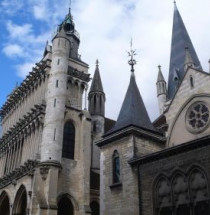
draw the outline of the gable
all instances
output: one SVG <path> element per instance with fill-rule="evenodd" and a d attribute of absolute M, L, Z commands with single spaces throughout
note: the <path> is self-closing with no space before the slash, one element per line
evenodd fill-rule
<path fill-rule="evenodd" d="M 176 133 L 180 129 L 181 134 L 173 144 L 177 144 L 183 142 L 187 139 L 184 138 L 184 132 L 188 132 L 184 129 L 185 118 L 186 112 L 189 107 L 189 106 L 193 104 L 193 102 L 198 102 L 199 100 L 203 102 L 207 102 L 208 103 L 210 99 L 208 95 L 210 95 L 210 75 L 206 73 L 195 70 L 196 69 L 189 68 L 186 73 L 173 99 L 170 104 L 168 109 L 165 114 L 167 123 L 168 125 L 168 131 L 167 135 L 168 139 L 168 144 L 170 145 L 172 144 L 171 140 L 171 136 L 174 132 Z M 179 123 L 179 128 L 176 132 L 172 129 L 175 129 L 175 121 Z M 197 99 L 192 99 L 195 97 Z M 178 119 L 179 117 L 180 121 Z M 182 124 L 183 126 L 180 125 Z"/>

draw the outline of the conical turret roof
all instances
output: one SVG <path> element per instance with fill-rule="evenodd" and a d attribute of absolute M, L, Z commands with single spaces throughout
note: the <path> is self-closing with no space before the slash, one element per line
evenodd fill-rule
<path fill-rule="evenodd" d="M 99 70 L 99 63 L 97 59 L 96 63 L 96 67 L 94 75 L 90 89 L 89 93 L 94 92 L 104 92 L 103 89 L 102 83 Z"/>
<path fill-rule="evenodd" d="M 185 72 L 184 66 L 185 62 L 185 47 L 189 47 L 190 57 L 191 55 L 193 61 L 196 66 L 200 66 L 201 69 L 200 63 L 192 43 L 181 16 L 175 2 L 174 9 L 173 27 L 172 36 L 171 48 L 170 65 L 169 73 L 168 90 L 168 99 L 172 99 L 175 93 L 176 89 L 176 85 L 174 79 L 174 74 L 175 68 L 179 70 L 179 74 L 178 75 L 181 81 L 183 79 Z"/>
<path fill-rule="evenodd" d="M 152 124 L 150 120 L 143 101 L 136 83 L 135 78 L 134 72 L 131 73 L 130 81 L 125 98 L 123 103 L 117 120 L 114 126 L 109 132 L 105 134 L 105 136 L 109 134 L 113 133 L 129 126 L 134 126 L 142 128 L 153 131 L 156 131 Z"/>
<path fill-rule="evenodd" d="M 165 80 L 161 70 L 161 66 L 159 64 L 158 69 L 159 69 L 158 74 L 157 82 L 159 82 L 164 81 L 165 83 Z"/>

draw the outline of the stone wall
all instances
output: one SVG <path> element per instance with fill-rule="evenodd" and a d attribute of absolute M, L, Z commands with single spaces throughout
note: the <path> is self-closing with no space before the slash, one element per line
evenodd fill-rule
<path fill-rule="evenodd" d="M 141 208 L 142 214 L 147 215 L 155 214 L 153 210 L 154 208 L 154 197 L 153 193 L 154 191 L 153 187 L 155 180 L 160 174 L 165 175 L 170 178 L 176 171 L 180 171 L 185 174 L 190 171 L 193 166 L 197 166 L 206 171 L 208 182 L 210 178 L 209 169 L 210 171 L 210 153 L 209 155 L 210 146 L 196 149 L 186 152 L 175 153 L 175 154 L 169 157 L 165 156 L 165 158 L 160 159 L 156 159 L 152 162 L 149 162 L 145 164 L 141 164 L 139 167 L 140 186 L 141 192 L 140 196 L 141 200 Z"/>

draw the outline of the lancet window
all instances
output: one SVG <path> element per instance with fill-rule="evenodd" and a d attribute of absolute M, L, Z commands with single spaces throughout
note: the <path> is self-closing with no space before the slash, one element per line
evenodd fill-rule
<path fill-rule="evenodd" d="M 74 159 L 75 140 L 75 128 L 72 122 L 69 121 L 65 123 L 64 127 L 63 142 L 62 157 L 70 159 Z"/>
<path fill-rule="evenodd" d="M 190 214 L 197 215 L 201 214 L 204 215 L 210 214 L 209 196 L 209 192 L 207 180 L 206 176 L 203 170 L 196 167 L 186 174 L 179 171 L 176 171 L 171 177 L 167 177 L 162 175 L 158 177 L 154 184 L 154 214 L 159 215 L 192 215 Z"/>

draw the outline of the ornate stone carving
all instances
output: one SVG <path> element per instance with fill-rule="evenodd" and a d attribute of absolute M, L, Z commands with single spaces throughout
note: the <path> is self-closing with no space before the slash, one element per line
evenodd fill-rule
<path fill-rule="evenodd" d="M 197 133 L 201 132 L 206 129 L 209 123 L 209 110 L 208 105 L 202 102 L 198 102 L 192 105 L 191 105 L 187 112 L 186 117 L 186 125 L 188 130 L 192 133 Z"/>
<path fill-rule="evenodd" d="M 6 186 L 11 183 L 16 186 L 17 180 L 26 175 L 32 176 L 34 171 L 38 164 L 38 161 L 32 160 L 28 160 L 28 161 L 24 163 L 24 165 L 17 168 L 3 177 L 4 178 L 0 178 L 0 189 Z"/>
<path fill-rule="evenodd" d="M 40 173 L 42 177 L 43 180 L 46 180 L 49 172 L 49 166 L 41 166 L 40 169 Z"/>

